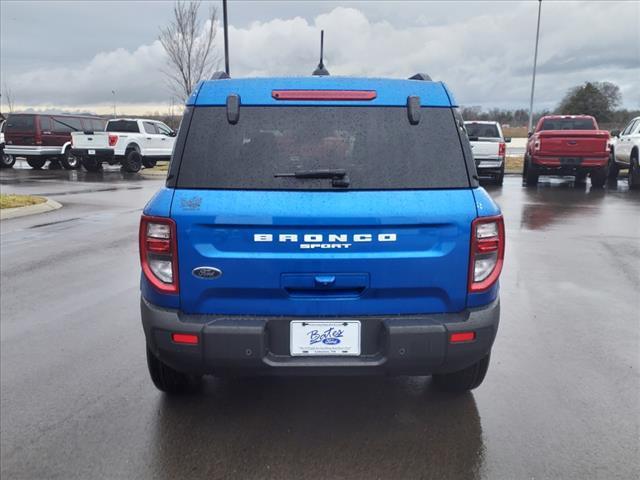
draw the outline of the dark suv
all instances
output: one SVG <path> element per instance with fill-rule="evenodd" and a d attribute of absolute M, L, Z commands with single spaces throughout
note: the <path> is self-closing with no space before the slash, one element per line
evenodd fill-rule
<path fill-rule="evenodd" d="M 317 77 L 303 78 L 221 79 L 202 82 L 188 100 L 165 185 L 146 206 L 140 223 L 141 305 L 150 375 L 158 389 L 174 393 L 196 386 L 202 375 L 352 375 L 383 374 L 434 375 L 434 384 L 451 391 L 468 391 L 483 382 L 499 320 L 498 278 L 502 267 L 505 243 L 503 220 L 498 207 L 478 184 L 475 164 L 456 102 L 443 83 L 416 77 L 410 80 Z"/>
<path fill-rule="evenodd" d="M 66 169 L 78 169 L 81 165 L 80 160 L 71 153 L 71 132 L 78 131 L 103 131 L 106 123 L 102 118 L 91 116 L 56 114 L 10 114 L 6 120 L 5 129 L 5 154 L 25 158 L 30 166 L 35 169 L 40 169 L 50 160 L 50 168 L 60 168 L 60 165 Z"/>

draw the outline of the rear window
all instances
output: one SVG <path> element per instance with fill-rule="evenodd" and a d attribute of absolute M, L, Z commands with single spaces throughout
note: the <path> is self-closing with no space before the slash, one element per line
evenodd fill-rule
<path fill-rule="evenodd" d="M 409 125 L 406 107 L 251 107 L 243 106 L 240 110 L 240 119 L 236 125 L 229 124 L 225 107 L 196 107 L 188 130 L 176 184 L 178 188 L 298 190 L 332 189 L 332 181 L 328 179 L 303 179 L 275 176 L 311 170 L 345 170 L 351 190 L 458 188 L 470 187 L 458 131 L 450 108 L 423 108 L 419 125 Z"/>
<path fill-rule="evenodd" d="M 467 131 L 468 136 L 471 137 L 485 138 L 500 139 L 500 134 L 497 125 L 493 124 L 469 123 L 465 123 L 465 127 Z"/>
<path fill-rule="evenodd" d="M 9 115 L 8 119 L 7 119 L 5 128 L 5 132 L 24 131 L 35 131 L 35 115 Z"/>
<path fill-rule="evenodd" d="M 595 130 L 595 125 L 592 119 L 545 119 L 542 124 L 541 130 Z"/>
<path fill-rule="evenodd" d="M 119 120 L 109 121 L 106 127 L 106 131 L 111 132 L 116 132 L 139 133 L 138 123 L 137 121 Z"/>

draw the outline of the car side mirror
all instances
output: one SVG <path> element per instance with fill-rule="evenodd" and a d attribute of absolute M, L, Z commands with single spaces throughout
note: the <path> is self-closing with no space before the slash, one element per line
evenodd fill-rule
<path fill-rule="evenodd" d="M 172 130 L 168 135 L 170 137 L 175 137 L 177 136 L 177 132 Z"/>
<path fill-rule="evenodd" d="M 527 135 L 528 139 L 529 138 L 533 135 L 533 132 L 529 131 Z"/>
<path fill-rule="evenodd" d="M 614 129 L 615 130 L 611 130 L 610 133 L 612 137 L 619 137 L 620 133 L 620 130 Z"/>
<path fill-rule="evenodd" d="M 507 143 L 511 143 L 511 139 L 512 141 L 511 137 L 504 137 L 504 142 Z"/>
<path fill-rule="evenodd" d="M 477 136 L 470 136 L 468 137 L 469 141 L 478 141 L 479 139 L 479 137 Z"/>

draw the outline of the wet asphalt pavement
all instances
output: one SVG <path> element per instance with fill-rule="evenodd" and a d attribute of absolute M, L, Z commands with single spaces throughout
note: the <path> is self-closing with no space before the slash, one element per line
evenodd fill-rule
<path fill-rule="evenodd" d="M 60 211 L 1 222 L 1 406 L 1 475 L 3 479 L 175 478 L 310 479 L 338 478 L 531 479 L 639 478 L 640 466 L 640 193 L 628 191 L 625 180 L 600 192 L 576 187 L 568 180 L 543 181 L 537 189 L 522 188 L 518 177 L 507 177 L 503 188 L 488 188 L 505 213 L 507 237 L 506 264 L 501 283 L 502 312 L 500 328 L 486 381 L 474 392 L 458 397 L 436 392 L 428 378 L 286 378 L 207 380 L 203 394 L 169 399 L 155 389 L 147 374 L 138 302 L 137 226 L 142 207 L 163 181 L 108 170 L 103 175 L 61 171 L 2 170 L 0 174 L 2 192 L 44 194 L 65 205 Z"/>

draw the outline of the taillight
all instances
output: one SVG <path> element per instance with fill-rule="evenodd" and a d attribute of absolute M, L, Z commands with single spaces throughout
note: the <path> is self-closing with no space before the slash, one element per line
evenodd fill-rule
<path fill-rule="evenodd" d="M 499 151 L 498 155 L 503 158 L 505 157 L 506 153 L 506 143 L 500 143 L 499 146 Z"/>
<path fill-rule="evenodd" d="M 480 292 L 489 289 L 498 279 L 502 269 L 505 245 L 505 238 L 503 216 L 481 217 L 473 221 L 471 231 L 470 266 L 468 292 Z"/>
<path fill-rule="evenodd" d="M 176 233 L 176 226 L 174 221 L 168 218 L 145 216 L 143 215 L 140 222 L 139 239 L 140 258 L 142 270 L 147 280 L 158 290 L 164 293 L 178 293 L 178 267 Z"/>
<path fill-rule="evenodd" d="M 110 147 L 114 147 L 116 144 L 118 140 L 118 136 L 116 135 L 109 134 L 108 137 L 108 144 Z"/>

